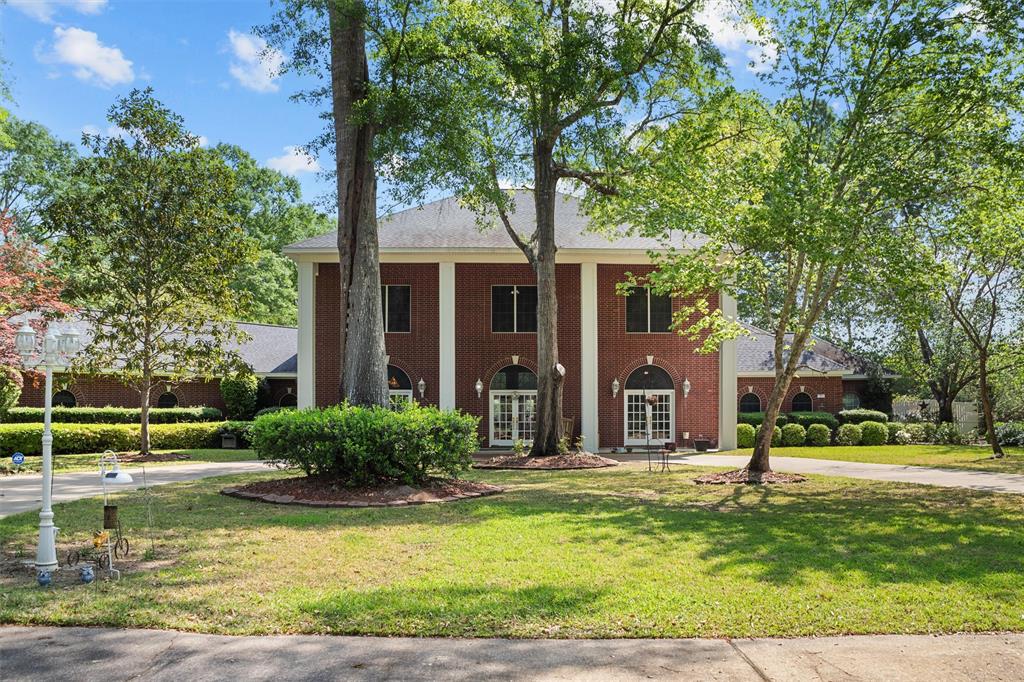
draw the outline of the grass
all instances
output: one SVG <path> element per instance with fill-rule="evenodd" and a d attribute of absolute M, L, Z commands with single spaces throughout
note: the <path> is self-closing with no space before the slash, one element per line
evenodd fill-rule
<path fill-rule="evenodd" d="M 991 449 L 987 446 L 915 445 L 885 445 L 881 446 L 832 446 L 823 448 L 807 447 L 776 447 L 771 450 L 772 456 L 798 457 L 845 461 L 935 467 L 1024 474 L 1024 449 L 1008 448 L 1005 457 L 1000 459 L 991 459 Z M 740 454 L 748 456 L 752 453 L 751 449 L 720 453 L 723 454 Z"/>
<path fill-rule="evenodd" d="M 182 449 L 178 450 L 153 450 L 154 453 L 178 452 L 191 455 L 189 460 L 158 462 L 145 462 L 146 467 L 209 462 L 229 462 L 255 460 L 257 455 L 250 449 Z M 62 454 L 53 456 L 55 473 L 96 470 L 101 453 L 89 454 Z M 42 456 L 27 456 L 25 463 L 16 469 L 17 473 L 40 473 L 42 466 Z M 14 469 L 9 457 L 0 462 L 0 474 L 11 473 Z M 138 467 L 141 463 L 125 462 L 125 468 Z"/>
<path fill-rule="evenodd" d="M 1020 497 L 963 490 L 814 477 L 805 484 L 781 487 L 699 487 L 690 480 L 704 469 L 686 467 L 669 474 L 648 473 L 643 463 L 606 470 L 574 472 L 473 472 L 473 477 L 509 486 L 504 495 L 455 503 L 391 509 L 321 509 L 268 505 L 218 495 L 225 484 L 283 475 L 272 471 L 154 488 L 156 559 L 147 570 L 127 573 L 122 580 L 46 590 L 35 587 L 30 574 L 0 576 L 0 623 L 151 627 L 234 634 L 307 633 L 439 636 L 582 637 L 790 636 L 853 633 L 911 633 L 1024 630 L 1024 509 Z M 93 499 L 57 505 L 62 542 L 85 544 L 101 518 L 100 501 Z M 0 541 L 5 554 L 31 558 L 37 515 L 27 513 L 0 520 Z M 127 534 L 145 547 L 141 498 L 124 493 L 120 503 Z"/>

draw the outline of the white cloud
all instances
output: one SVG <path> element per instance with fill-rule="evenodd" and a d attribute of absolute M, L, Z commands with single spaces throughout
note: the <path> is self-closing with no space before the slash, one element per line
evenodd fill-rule
<path fill-rule="evenodd" d="M 104 45 L 100 42 L 96 33 L 77 28 L 66 28 L 56 27 L 54 33 L 53 52 L 46 56 L 44 60 L 73 66 L 73 75 L 80 80 L 95 83 L 103 87 L 132 82 L 135 78 L 132 61 L 126 59 L 120 49 Z"/>
<path fill-rule="evenodd" d="M 124 139 L 129 139 L 129 133 L 125 130 L 117 126 L 110 125 L 105 128 L 101 128 L 93 124 L 87 124 L 82 127 L 82 133 L 90 135 L 102 135 L 106 137 L 118 137 Z"/>
<path fill-rule="evenodd" d="M 82 14 L 96 15 L 103 11 L 108 4 L 108 0 L 7 0 L 10 6 L 16 8 L 25 14 L 41 22 L 51 23 L 55 15 L 60 8 L 69 8 Z"/>
<path fill-rule="evenodd" d="M 200 147 L 204 147 L 208 146 L 209 142 L 208 136 L 200 135 L 198 137 L 198 144 Z"/>
<path fill-rule="evenodd" d="M 227 33 L 233 58 L 229 66 L 229 72 L 243 87 L 259 92 L 276 92 L 279 88 L 277 81 L 286 56 L 280 51 L 268 46 L 265 40 L 257 36 L 239 33 L 232 29 Z"/>
<path fill-rule="evenodd" d="M 756 74 L 770 70 L 777 57 L 777 47 L 774 42 L 760 32 L 756 26 L 742 20 L 727 0 L 709 0 L 695 18 L 707 27 L 716 46 L 725 53 L 741 54 L 746 58 L 748 70 Z M 727 63 L 733 62 L 727 57 Z"/>
<path fill-rule="evenodd" d="M 266 165 L 270 168 L 293 176 L 309 172 L 319 172 L 321 168 L 317 160 L 308 155 L 297 146 L 287 146 L 283 148 L 284 154 L 280 156 L 268 159 Z"/>

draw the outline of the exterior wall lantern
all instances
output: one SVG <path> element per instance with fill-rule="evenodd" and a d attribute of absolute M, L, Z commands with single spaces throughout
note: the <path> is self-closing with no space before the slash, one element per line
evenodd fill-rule
<path fill-rule="evenodd" d="M 687 377 L 682 384 L 683 394 L 684 398 L 688 397 L 688 395 L 691 389 L 691 384 Z"/>
<path fill-rule="evenodd" d="M 475 389 L 477 393 L 478 399 L 482 397 L 483 385 L 482 380 L 478 378 L 475 384 Z"/>
<path fill-rule="evenodd" d="M 611 386 L 613 397 L 617 397 L 618 393 L 620 389 L 620 384 L 617 378 L 614 378 Z"/>
<path fill-rule="evenodd" d="M 426 383 L 422 377 L 417 384 L 418 392 L 419 390 L 419 395 L 421 399 L 424 397 L 426 387 Z"/>
<path fill-rule="evenodd" d="M 55 537 L 58 529 L 54 526 L 51 495 L 52 485 L 52 446 L 53 438 L 50 425 L 52 409 L 53 370 L 67 367 L 80 349 L 80 334 L 71 327 L 59 335 L 50 327 L 44 338 L 41 353 L 36 349 L 36 331 L 26 322 L 15 336 L 15 346 L 25 368 L 43 367 L 45 371 L 44 426 L 42 437 L 42 479 L 41 510 L 39 514 L 39 539 L 35 565 L 42 585 L 44 578 L 49 578 L 49 572 L 58 567 L 55 543 Z"/>

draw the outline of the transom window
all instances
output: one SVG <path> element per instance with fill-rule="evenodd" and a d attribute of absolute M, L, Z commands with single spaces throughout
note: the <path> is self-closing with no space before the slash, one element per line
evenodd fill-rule
<path fill-rule="evenodd" d="M 761 402 L 759 396 L 753 393 L 747 393 L 741 397 L 739 404 L 739 409 L 741 413 L 756 413 L 761 411 Z"/>
<path fill-rule="evenodd" d="M 625 386 L 626 390 L 671 390 L 674 386 L 673 382 L 669 374 L 663 368 L 653 365 L 647 365 L 634 370 L 627 379 Z"/>
<path fill-rule="evenodd" d="M 411 381 L 407 374 L 401 369 L 392 365 L 387 365 L 387 380 L 390 402 L 393 405 L 403 402 L 411 402 L 413 398 Z"/>
<path fill-rule="evenodd" d="M 537 331 L 537 287 L 521 285 L 494 285 L 492 289 L 491 303 L 492 313 L 492 332 L 532 333 Z"/>
<path fill-rule="evenodd" d="M 382 297 L 382 308 L 384 320 L 384 332 L 389 333 L 405 333 L 410 332 L 411 322 L 411 285 L 385 285 L 381 287 Z"/>
<path fill-rule="evenodd" d="M 77 400 L 74 394 L 67 390 L 61 390 L 54 394 L 52 398 L 52 405 L 58 407 L 74 408 L 77 404 Z"/>
<path fill-rule="evenodd" d="M 813 405 L 811 397 L 805 392 L 800 392 L 795 395 L 792 400 L 792 412 L 808 412 L 813 411 Z"/>
<path fill-rule="evenodd" d="M 537 390 L 537 377 L 535 373 L 526 367 L 519 365 L 511 365 L 504 368 L 495 374 L 490 383 L 490 390 Z"/>
<path fill-rule="evenodd" d="M 649 287 L 634 287 L 626 298 L 626 331 L 630 333 L 663 333 L 671 331 L 672 315 L 672 301 L 670 296 L 652 293 Z"/>
<path fill-rule="evenodd" d="M 174 408 L 178 406 L 178 397 L 172 392 L 168 391 L 160 395 L 158 399 L 157 406 L 159 408 Z"/>

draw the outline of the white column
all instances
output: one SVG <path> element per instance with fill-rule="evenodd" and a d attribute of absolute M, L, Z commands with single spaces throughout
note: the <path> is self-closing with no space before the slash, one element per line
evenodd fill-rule
<path fill-rule="evenodd" d="M 581 432 L 585 439 L 585 446 L 595 453 L 599 447 L 598 354 L 598 310 L 597 263 L 582 263 L 580 269 L 581 313 Z"/>
<path fill-rule="evenodd" d="M 736 340 L 723 341 L 720 348 L 719 389 L 720 394 L 719 415 L 719 448 L 723 450 L 736 449 L 737 401 L 737 367 Z M 720 305 L 723 315 L 730 320 L 737 320 L 737 307 L 736 300 L 731 296 L 723 292 L 720 296 Z"/>
<path fill-rule="evenodd" d="M 439 408 L 444 409 L 455 409 L 455 404 L 455 280 L 455 264 L 451 262 L 440 262 L 439 268 Z"/>
<path fill-rule="evenodd" d="M 298 262 L 298 331 L 297 402 L 299 409 L 315 406 L 315 300 L 316 264 L 312 262 Z"/>

